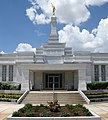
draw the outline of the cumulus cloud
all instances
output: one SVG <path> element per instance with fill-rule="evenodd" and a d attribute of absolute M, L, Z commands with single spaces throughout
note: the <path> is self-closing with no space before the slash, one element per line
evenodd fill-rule
<path fill-rule="evenodd" d="M 105 19 L 101 19 L 101 21 L 99 23 L 98 27 L 94 29 L 91 33 L 85 29 L 84 29 L 81 31 L 79 27 L 75 26 L 75 27 L 71 25 L 67 25 L 62 29 L 64 30 L 61 30 L 58 32 L 59 36 L 60 42 L 66 42 L 67 47 L 68 46 L 70 46 L 75 50 L 88 50 L 96 52 L 99 51 L 103 52 L 107 52 L 108 50 L 108 27 L 105 26 L 108 26 L 108 18 Z"/>
<path fill-rule="evenodd" d="M 108 0 L 85 0 L 86 5 L 89 6 L 89 5 L 93 6 L 96 5 L 94 6 L 99 6 L 104 4 L 108 2 Z"/>
<path fill-rule="evenodd" d="M 26 10 L 26 15 L 29 16 L 29 19 L 34 22 L 35 21 L 35 17 L 36 11 L 33 7 L 30 7 L 30 8 Z"/>
<path fill-rule="evenodd" d="M 31 51 L 35 51 L 35 48 L 31 48 L 33 47 L 29 44 L 25 43 L 22 43 L 18 44 L 18 45 L 16 49 L 16 52 L 20 52 Z"/>
<path fill-rule="evenodd" d="M 66 42 L 66 45 L 69 46 L 73 47 L 74 50 L 83 50 L 98 51 L 105 52 L 108 50 L 107 45 L 108 47 L 108 27 L 105 26 L 108 26 L 108 18 L 104 19 L 101 19 L 98 26 L 90 33 L 88 30 L 84 29 L 83 28 L 82 32 L 78 26 L 79 24 L 88 20 L 90 16 L 90 14 L 89 9 L 88 11 L 89 6 L 99 6 L 104 4 L 108 2 L 108 0 L 54 0 L 54 4 L 56 8 L 56 15 L 59 23 L 63 23 L 67 24 L 63 29 L 58 32 L 59 34 L 60 43 L 61 42 Z M 52 8 L 51 6 L 52 0 L 29 0 L 32 5 L 32 7 L 31 7 L 26 10 L 26 14 L 29 18 L 34 24 L 48 24 L 52 15 Z"/>
<path fill-rule="evenodd" d="M 82 22 L 83 22 L 87 21 L 88 17 L 89 19 L 90 13 L 87 8 L 85 4 L 85 1 L 83 0 L 55 0 L 56 11 L 56 15 L 58 19 L 58 22 L 63 23 L 71 23 L 77 25 L 78 25 Z M 50 18 L 52 15 L 52 10 L 51 6 L 52 0 L 28 0 L 31 2 L 32 6 L 33 7 L 31 7 L 26 10 L 26 14 L 33 23 L 42 24 L 48 24 L 50 22 Z M 43 11 L 40 14 L 39 10 Z"/>
<path fill-rule="evenodd" d="M 5 54 L 5 52 L 3 51 L 1 51 L 0 54 Z"/>

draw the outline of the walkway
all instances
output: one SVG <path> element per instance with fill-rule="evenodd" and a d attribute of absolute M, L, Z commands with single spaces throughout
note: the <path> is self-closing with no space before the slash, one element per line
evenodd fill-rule
<path fill-rule="evenodd" d="M 95 113 L 101 117 L 101 120 L 108 120 L 108 103 L 104 103 L 100 102 L 102 103 L 93 103 L 89 105 L 85 105 L 86 107 L 87 108 L 91 110 Z"/>
<path fill-rule="evenodd" d="M 13 111 L 16 111 L 25 105 L 22 104 L 20 104 L 10 103 L 0 102 L 0 120 L 6 120 L 6 117 L 13 113 Z M 102 120 L 108 120 L 108 103 L 94 103 L 89 105 L 85 104 L 85 105 L 87 108 L 91 110 L 97 114 L 102 117 Z"/>
<path fill-rule="evenodd" d="M 8 102 L 10 103 L 4 102 L 0 102 L 0 120 L 6 120 L 6 117 L 13 113 L 13 112 L 18 110 L 19 109 L 25 105 L 21 104 L 13 103 Z"/>

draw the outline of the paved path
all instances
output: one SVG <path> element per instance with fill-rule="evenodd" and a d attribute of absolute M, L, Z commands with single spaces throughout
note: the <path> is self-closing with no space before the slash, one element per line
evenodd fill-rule
<path fill-rule="evenodd" d="M 10 103 L 4 102 L 0 102 L 0 120 L 6 120 L 6 117 L 13 113 L 13 112 L 18 110 L 19 109 L 25 105 L 21 104 L 13 103 L 8 102 Z"/>
<path fill-rule="evenodd" d="M 94 112 L 101 117 L 101 120 L 108 120 L 108 103 L 93 103 L 89 105 L 85 105 L 86 107 Z"/>
<path fill-rule="evenodd" d="M 13 113 L 13 111 L 16 111 L 20 108 L 24 106 L 23 104 L 19 104 L 11 103 L 0 102 L 0 120 L 6 120 L 6 117 Z M 89 105 L 85 104 L 86 107 L 94 112 L 100 116 L 101 116 L 102 120 L 108 120 L 108 103 L 94 103 Z"/>

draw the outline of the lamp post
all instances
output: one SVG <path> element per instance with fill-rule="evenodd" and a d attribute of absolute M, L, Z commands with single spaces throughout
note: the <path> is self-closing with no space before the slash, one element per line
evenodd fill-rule
<path fill-rule="evenodd" d="M 54 81 L 54 77 L 53 80 L 53 104 L 55 100 L 54 91 L 54 86 L 55 88 L 54 84 L 55 86 Z"/>

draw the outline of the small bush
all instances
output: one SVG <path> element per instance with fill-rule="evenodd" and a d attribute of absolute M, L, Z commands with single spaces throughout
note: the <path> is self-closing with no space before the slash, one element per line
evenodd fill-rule
<path fill-rule="evenodd" d="M 44 105 L 42 104 L 40 104 L 40 107 L 44 107 Z"/>
<path fill-rule="evenodd" d="M 18 112 L 15 111 L 12 115 L 12 117 L 19 117 L 20 116 Z"/>
<path fill-rule="evenodd" d="M 28 103 L 26 104 L 25 104 L 24 108 L 27 109 L 31 109 L 32 108 L 32 104 Z"/>

